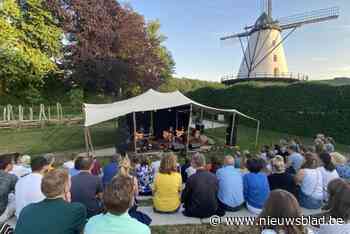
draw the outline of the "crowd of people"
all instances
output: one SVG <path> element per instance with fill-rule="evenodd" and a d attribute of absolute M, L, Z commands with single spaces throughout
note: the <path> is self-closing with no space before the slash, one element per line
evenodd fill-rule
<path fill-rule="evenodd" d="M 189 217 L 206 218 L 214 215 L 223 216 L 227 212 L 235 212 L 245 209 L 257 216 L 257 220 L 269 217 L 281 218 L 292 217 L 302 217 L 301 207 L 308 209 L 323 209 L 322 215 L 331 218 L 340 218 L 346 223 L 337 225 L 322 225 L 315 228 L 301 225 L 260 225 L 261 233 L 312 233 L 316 230 L 320 233 L 350 233 L 350 201 L 349 192 L 350 166 L 345 156 L 335 152 L 335 142 L 319 133 L 315 138 L 313 146 L 307 147 L 297 140 L 282 140 L 272 147 L 264 146 L 258 154 L 237 150 L 230 155 L 212 157 L 207 164 L 205 155 L 196 152 L 181 165 L 175 153 L 165 153 L 152 163 L 148 157 L 136 157 L 131 159 L 127 156 L 115 155 L 103 168 L 96 158 L 80 156 L 66 162 L 60 167 L 54 168 L 52 156 L 34 157 L 15 155 L 5 155 L 0 158 L 0 225 L 15 215 L 17 219 L 15 234 L 43 233 L 72 234 L 84 233 L 89 234 L 126 233 L 145 234 L 150 232 L 151 217 L 138 210 L 138 196 L 152 196 L 154 212 L 165 215 L 180 212 Z"/>

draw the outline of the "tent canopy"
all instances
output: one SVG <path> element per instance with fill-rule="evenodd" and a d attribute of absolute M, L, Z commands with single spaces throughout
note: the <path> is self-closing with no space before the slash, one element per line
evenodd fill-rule
<path fill-rule="evenodd" d="M 205 109 L 213 111 L 231 113 L 235 113 L 249 119 L 259 122 L 257 119 L 251 117 L 240 112 L 235 109 L 220 109 L 207 106 L 196 102 L 190 99 L 178 91 L 167 93 L 162 93 L 151 89 L 146 92 L 138 96 L 125 100 L 109 104 L 84 104 L 85 118 L 85 127 L 88 127 L 94 125 L 129 114 L 135 112 L 139 112 L 154 111 L 162 109 L 167 109 L 187 105 L 191 105 L 199 107 Z"/>

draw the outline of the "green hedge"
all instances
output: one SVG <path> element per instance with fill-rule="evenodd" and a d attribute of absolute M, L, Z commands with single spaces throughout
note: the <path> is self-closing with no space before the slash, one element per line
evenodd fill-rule
<path fill-rule="evenodd" d="M 191 98 L 201 103 L 216 107 L 227 108 L 235 108 L 245 113 L 261 120 L 263 128 L 303 136 L 313 136 L 318 133 L 321 132 L 334 137 L 338 142 L 350 144 L 350 86 L 333 86 L 316 82 L 309 82 L 290 85 L 277 85 L 263 86 L 252 83 L 242 84 L 224 88 L 214 88 L 208 87 L 195 90 L 188 93 Z"/>

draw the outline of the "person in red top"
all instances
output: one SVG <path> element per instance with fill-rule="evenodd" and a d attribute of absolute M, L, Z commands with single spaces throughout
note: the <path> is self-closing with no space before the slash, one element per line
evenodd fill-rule
<path fill-rule="evenodd" d="M 101 175 L 102 167 L 100 163 L 97 159 L 96 156 L 93 156 L 93 165 L 91 170 L 91 174 L 96 176 L 100 176 Z"/>

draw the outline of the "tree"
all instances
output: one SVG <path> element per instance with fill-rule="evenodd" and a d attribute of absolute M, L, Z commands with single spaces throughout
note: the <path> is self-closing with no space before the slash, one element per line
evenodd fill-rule
<path fill-rule="evenodd" d="M 114 0 L 48 0 L 50 7 L 56 16 L 59 18 L 68 40 L 64 62 L 65 68 L 72 72 L 66 77 L 76 84 L 81 86 L 87 91 L 92 91 L 105 93 L 116 94 L 122 89 L 124 94 L 133 95 L 148 88 L 159 86 L 164 78 L 165 71 L 169 71 L 167 62 L 163 59 L 159 48 L 161 42 L 156 38 L 149 35 L 149 31 L 147 26 L 143 17 L 137 13 L 130 7 L 125 5 L 123 6 Z"/>
<path fill-rule="evenodd" d="M 17 1 L 11 0 L 4 0 L 0 8 L 0 42 L 0 76 L 2 93 L 9 94 L 13 94 L 20 97 L 27 97 L 34 93 L 38 93 L 38 89 L 42 86 L 44 78 L 50 73 L 57 72 L 58 69 L 54 60 L 60 56 L 62 31 L 56 24 L 53 17 L 45 4 L 45 1 L 39 0 L 27 0 L 24 4 L 20 5 Z"/>

